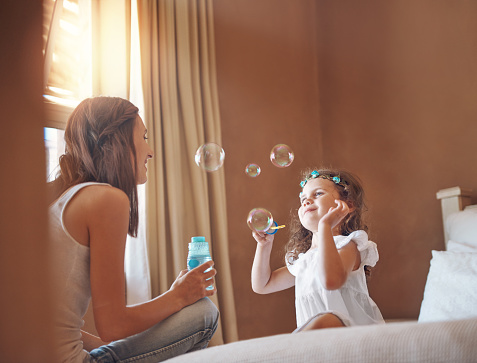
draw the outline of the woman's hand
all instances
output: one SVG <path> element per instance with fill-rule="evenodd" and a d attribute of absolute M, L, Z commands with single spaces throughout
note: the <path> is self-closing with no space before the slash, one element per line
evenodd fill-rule
<path fill-rule="evenodd" d="M 252 233 L 253 238 L 255 239 L 257 243 L 263 247 L 272 244 L 274 239 L 274 234 L 268 234 L 264 232 L 260 232 L 254 231 Z"/>
<path fill-rule="evenodd" d="M 213 295 L 216 291 L 215 285 L 211 290 L 205 289 L 213 284 L 213 279 L 217 272 L 214 267 L 214 261 L 209 261 L 189 271 L 186 269 L 181 271 L 171 286 L 169 290 L 177 294 L 185 306 L 192 304 L 204 297 Z M 204 272 L 210 268 L 210 271 Z"/>

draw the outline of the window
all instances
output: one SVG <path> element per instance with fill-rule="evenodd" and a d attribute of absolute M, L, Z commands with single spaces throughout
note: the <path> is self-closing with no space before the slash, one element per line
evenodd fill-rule
<path fill-rule="evenodd" d="M 44 129 L 44 138 L 46 151 L 47 171 L 47 181 L 49 182 L 54 180 L 58 169 L 58 161 L 60 156 L 65 153 L 64 134 L 64 130 L 46 127 Z"/>
<path fill-rule="evenodd" d="M 43 4 L 44 10 L 43 33 L 45 66 L 44 64 L 44 97 L 50 103 L 57 104 L 74 108 L 80 100 L 92 94 L 92 59 L 91 0 L 45 0 Z"/>
<path fill-rule="evenodd" d="M 47 124 L 44 130 L 47 161 L 47 180 L 51 181 L 55 175 L 59 156 L 64 153 L 63 130 L 69 115 L 81 100 L 92 95 L 92 27 L 91 0 L 43 0 L 43 44 L 44 66 L 44 86 L 43 95 L 46 108 Z"/>

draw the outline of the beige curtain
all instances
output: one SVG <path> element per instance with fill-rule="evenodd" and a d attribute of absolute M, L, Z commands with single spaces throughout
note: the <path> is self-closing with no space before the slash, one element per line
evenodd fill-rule
<path fill-rule="evenodd" d="M 167 290 L 181 269 L 186 268 L 188 242 L 192 236 L 205 236 L 210 245 L 212 254 L 218 274 L 216 280 L 218 292 L 213 298 L 221 313 L 221 322 L 210 345 L 216 345 L 237 340 L 237 331 L 231 274 L 229 261 L 224 174 L 224 168 L 208 174 L 194 163 L 196 149 L 205 142 L 214 142 L 221 145 L 221 135 L 215 74 L 215 63 L 212 1 L 202 0 L 138 0 L 138 7 L 142 74 L 144 94 L 144 116 L 151 144 L 155 152 L 155 158 L 148 163 L 147 204 L 147 235 L 153 297 Z"/>

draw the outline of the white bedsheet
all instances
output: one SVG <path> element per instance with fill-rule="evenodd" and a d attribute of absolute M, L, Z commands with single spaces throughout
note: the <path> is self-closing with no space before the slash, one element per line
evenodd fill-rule
<path fill-rule="evenodd" d="M 180 356 L 167 361 L 171 363 L 212 362 L 222 363 L 249 362 L 284 362 L 288 363 L 301 362 L 380 362 L 447 362 L 457 362 L 462 363 L 469 362 L 477 362 L 477 319 L 427 323 L 407 322 L 391 323 L 383 325 L 376 325 L 318 330 L 296 334 L 285 334 L 242 341 L 214 347 Z"/>

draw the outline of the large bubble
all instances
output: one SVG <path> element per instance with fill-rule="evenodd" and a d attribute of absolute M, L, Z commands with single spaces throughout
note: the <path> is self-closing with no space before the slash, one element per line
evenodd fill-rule
<path fill-rule="evenodd" d="M 276 144 L 272 149 L 270 155 L 270 159 L 272 164 L 280 168 L 284 168 L 290 166 L 294 159 L 294 153 L 288 145 L 282 144 Z"/>
<path fill-rule="evenodd" d="M 259 165 L 252 163 L 251 163 L 247 165 L 245 169 L 245 172 L 248 176 L 253 178 L 256 177 L 261 174 L 261 169 Z"/>
<path fill-rule="evenodd" d="M 273 217 L 271 213 L 267 209 L 263 208 L 253 208 L 249 213 L 247 219 L 247 223 L 249 227 L 252 231 L 263 232 L 267 231 L 272 226 L 273 222 Z"/>
<path fill-rule="evenodd" d="M 195 161 L 197 165 L 203 169 L 208 172 L 212 172 L 218 170 L 224 164 L 225 153 L 221 146 L 215 143 L 205 143 L 198 148 L 195 155 Z"/>

